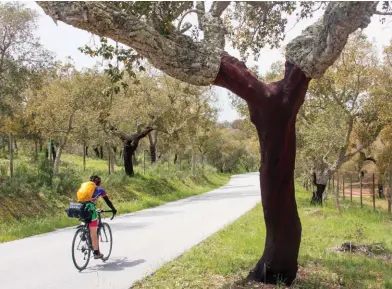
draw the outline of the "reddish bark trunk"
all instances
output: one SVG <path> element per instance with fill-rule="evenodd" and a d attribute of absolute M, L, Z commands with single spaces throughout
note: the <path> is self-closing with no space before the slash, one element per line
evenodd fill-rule
<path fill-rule="evenodd" d="M 300 107 L 303 103 L 310 79 L 298 68 L 286 61 L 285 75 L 283 80 L 269 84 L 265 84 L 248 71 L 245 65 L 234 57 L 224 54 L 218 76 L 215 81 L 216 85 L 225 87 L 247 101 L 251 119 L 257 130 L 260 143 L 262 160 L 260 171 L 260 188 L 266 228 L 266 241 L 263 255 L 252 271 L 248 275 L 249 280 L 275 284 L 280 280 L 290 285 L 295 278 L 297 271 L 297 261 L 301 238 L 301 225 L 296 204 L 294 186 L 294 173 L 296 150 L 296 137 L 295 130 L 296 116 Z"/>

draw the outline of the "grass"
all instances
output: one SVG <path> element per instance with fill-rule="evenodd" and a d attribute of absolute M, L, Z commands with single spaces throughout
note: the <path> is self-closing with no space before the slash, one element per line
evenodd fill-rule
<path fill-rule="evenodd" d="M 297 200 L 303 228 L 303 232 L 299 258 L 299 272 L 292 288 L 304 289 L 309 288 L 351 288 L 355 289 L 368 288 L 392 288 L 392 261 L 383 259 L 382 255 L 392 256 L 392 241 L 391 234 L 392 224 L 385 210 L 373 211 L 372 207 L 366 206 L 360 210 L 359 199 L 350 204 L 349 200 L 341 201 L 341 213 L 335 208 L 333 200 L 329 200 L 323 208 L 316 208 L 309 205 L 310 193 L 298 188 L 297 193 Z M 261 256 L 265 239 L 265 230 L 261 206 L 259 205 L 227 227 L 173 261 L 165 265 L 153 275 L 135 284 L 132 288 L 142 289 L 165 288 L 171 289 L 180 288 L 214 288 L 218 289 L 267 288 L 284 288 L 284 286 L 278 286 L 249 283 L 243 281 Z M 368 256 L 363 254 L 335 252 L 328 249 L 341 245 L 346 242 L 351 242 L 359 244 L 371 244 L 380 243 L 384 250 L 381 255 Z"/>
<path fill-rule="evenodd" d="M 86 171 L 81 170 L 82 158 L 70 155 L 65 155 L 62 170 L 66 172 L 66 168 L 72 166 L 76 171 L 77 178 L 76 183 L 87 180 L 89 175 L 96 173 L 103 177 L 102 185 L 108 192 L 117 209 L 119 214 L 133 212 L 152 207 L 158 206 L 162 204 L 206 192 L 226 184 L 231 176 L 217 173 L 211 168 L 207 167 L 204 173 L 200 171 L 192 178 L 190 171 L 177 171 L 173 168 L 169 171 L 162 169 L 159 174 L 157 169 L 149 169 L 145 174 L 137 173 L 134 177 L 130 178 L 120 171 L 120 167 L 116 168 L 116 173 L 108 175 L 104 172 L 107 167 L 107 162 L 100 160 L 88 159 Z M 48 232 L 61 228 L 78 224 L 78 220 L 68 218 L 64 211 L 70 201 L 75 201 L 77 191 L 72 188 L 58 192 L 51 190 L 43 190 L 39 192 L 32 192 L 27 189 L 21 191 L 0 196 L 0 243 Z M 106 204 L 100 199 L 97 205 L 105 208 Z M 16 187 L 22 187 L 26 184 L 16 184 Z M 141 172 L 140 168 L 136 168 L 136 172 Z"/>

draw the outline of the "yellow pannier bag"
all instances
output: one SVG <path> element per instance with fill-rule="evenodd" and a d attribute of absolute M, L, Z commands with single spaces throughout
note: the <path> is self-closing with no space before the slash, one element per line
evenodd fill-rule
<path fill-rule="evenodd" d="M 92 200 L 92 197 L 96 188 L 97 188 L 96 184 L 94 182 L 88 181 L 89 182 L 82 183 L 77 193 L 77 198 L 78 202 L 87 202 Z"/>

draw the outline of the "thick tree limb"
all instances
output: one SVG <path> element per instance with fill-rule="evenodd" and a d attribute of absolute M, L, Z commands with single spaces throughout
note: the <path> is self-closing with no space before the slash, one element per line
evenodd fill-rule
<path fill-rule="evenodd" d="M 379 11 L 375 11 L 374 14 L 388 16 L 392 16 L 392 12 L 385 12 Z"/>
<path fill-rule="evenodd" d="M 213 17 L 220 17 L 228 6 L 230 5 L 231 1 L 214 1 L 211 6 L 210 12 Z"/>
<path fill-rule="evenodd" d="M 144 129 L 136 133 L 132 134 L 128 134 L 125 132 L 117 129 L 116 127 L 112 126 L 110 128 L 111 133 L 116 136 L 120 138 L 123 142 L 127 142 L 138 141 L 146 136 L 152 131 L 156 128 L 151 127 L 147 127 Z"/>
<path fill-rule="evenodd" d="M 370 141 L 369 143 L 365 145 L 361 145 L 356 148 L 353 152 L 351 152 L 344 156 L 344 162 L 345 162 L 349 160 L 359 152 L 363 150 L 364 149 L 365 149 L 370 146 Z"/>
<path fill-rule="evenodd" d="M 59 20 L 73 26 L 93 33 L 101 36 L 110 38 L 129 46 L 136 50 L 139 54 L 143 56 L 155 67 L 163 71 L 169 75 L 182 81 L 196 85 L 210 85 L 215 79 L 218 73 L 220 64 L 221 44 L 221 36 L 211 37 L 216 31 L 217 22 L 222 29 L 221 23 L 207 13 L 203 18 L 204 25 L 211 25 L 211 27 L 205 27 L 205 41 L 198 43 L 193 42 L 191 38 L 174 31 L 170 39 L 162 35 L 156 30 L 131 13 L 126 13 L 122 11 L 113 4 L 109 2 L 40 2 L 39 0 L 38 5 L 42 7 L 45 13 L 49 15 L 55 21 Z M 172 41 L 179 38 L 181 41 Z"/>
<path fill-rule="evenodd" d="M 350 34 L 360 28 L 366 28 L 370 22 L 370 18 L 374 13 L 374 2 L 330 2 L 327 7 L 323 17 L 314 24 L 308 27 L 303 33 L 288 44 L 286 50 L 286 59 L 290 62 L 301 68 L 308 77 L 315 78 L 320 78 L 325 72 L 335 61 L 339 56 L 345 45 Z"/>

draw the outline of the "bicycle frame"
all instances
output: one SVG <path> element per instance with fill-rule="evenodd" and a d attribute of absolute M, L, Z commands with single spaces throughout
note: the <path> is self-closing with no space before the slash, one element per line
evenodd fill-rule
<path fill-rule="evenodd" d="M 85 233 L 86 235 L 87 233 L 87 241 L 88 249 L 92 251 L 94 251 L 93 246 L 92 248 L 92 243 L 90 231 L 89 223 L 86 222 L 82 220 L 83 224 L 77 226 L 76 229 L 83 228 Z M 99 232 L 103 225 L 102 224 L 101 215 L 102 213 L 113 212 L 110 210 L 99 210 L 101 209 L 97 210 L 98 216 L 98 220 L 97 237 L 99 234 Z M 114 214 L 111 219 L 111 221 L 114 217 Z"/>

